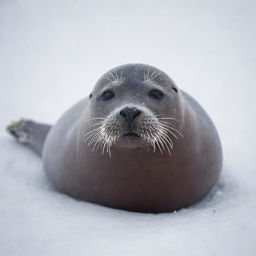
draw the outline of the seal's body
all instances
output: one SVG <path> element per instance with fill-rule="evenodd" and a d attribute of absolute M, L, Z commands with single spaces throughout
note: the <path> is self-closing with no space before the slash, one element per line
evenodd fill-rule
<path fill-rule="evenodd" d="M 56 189 L 79 199 L 115 208 L 143 212 L 163 212 L 176 210 L 190 205 L 202 199 L 211 189 L 217 181 L 222 167 L 222 153 L 220 141 L 216 130 L 208 115 L 196 101 L 186 93 L 178 89 L 172 80 L 163 72 L 151 66 L 139 64 L 131 64 L 118 67 L 106 73 L 97 83 L 91 95 L 79 102 L 65 113 L 55 125 L 46 133 L 44 127 L 45 140 L 38 152 L 42 151 L 43 165 L 49 179 Z M 8 128 L 18 138 L 17 123 Z M 30 130 L 40 130 L 40 124 L 32 129 L 30 124 Z M 33 147 L 32 139 L 25 140 Z M 23 120 L 23 132 L 25 126 Z"/>

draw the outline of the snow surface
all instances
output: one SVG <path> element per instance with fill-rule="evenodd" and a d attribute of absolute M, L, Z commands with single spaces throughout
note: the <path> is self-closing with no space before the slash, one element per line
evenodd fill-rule
<path fill-rule="evenodd" d="M 149 1 L 115 1 L 111 0 L 101 1 L 30 1 L 0 0 L 0 84 L 1 88 L 0 129 L 0 256 L 61 255 L 247 255 L 256 255 L 256 170 L 255 163 L 256 149 L 255 130 L 256 126 L 255 77 L 256 2 L 252 0 L 234 1 L 167 1 L 161 0 Z M 40 159 L 32 152 L 15 142 L 4 130 L 6 124 L 21 117 L 27 117 L 52 124 L 68 107 L 89 93 L 97 79 L 110 68 L 121 64 L 133 62 L 146 63 L 156 66 L 168 73 L 176 82 L 178 86 L 189 93 L 201 103 L 215 122 L 223 144 L 224 158 L 223 172 L 219 183 L 211 194 L 202 202 L 190 208 L 167 214 L 144 214 L 115 210 L 75 200 L 51 189 L 43 172 Z"/>

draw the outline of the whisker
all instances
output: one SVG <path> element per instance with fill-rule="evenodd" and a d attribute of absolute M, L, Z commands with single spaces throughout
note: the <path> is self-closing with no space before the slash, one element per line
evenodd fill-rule
<path fill-rule="evenodd" d="M 116 79 L 112 72 L 110 72 L 111 77 L 112 75 L 113 81 L 116 81 Z"/>
<path fill-rule="evenodd" d="M 97 134 L 93 137 L 92 137 L 88 144 L 89 145 L 93 144 L 94 142 L 100 139 L 101 135 L 102 134 Z"/>
<path fill-rule="evenodd" d="M 99 122 L 98 122 L 94 124 L 91 125 L 91 127 L 100 126 L 102 126 L 104 122 L 105 121 L 101 121 Z"/>
<path fill-rule="evenodd" d="M 160 120 L 179 120 L 175 118 L 159 117 L 157 118 Z"/>
<path fill-rule="evenodd" d="M 157 138 L 159 143 L 162 147 L 163 151 L 164 149 L 165 148 L 161 139 L 161 136 L 159 135 L 157 135 Z"/>
<path fill-rule="evenodd" d="M 162 139 L 165 141 L 167 142 L 165 143 L 169 143 L 168 144 L 172 150 L 173 148 L 173 143 L 168 140 L 167 138 L 169 138 L 171 140 L 167 134 L 165 138 L 163 135 Z"/>
<path fill-rule="evenodd" d="M 178 140 L 178 137 L 169 129 L 165 127 L 161 127 L 162 130 L 168 133 L 169 132 L 171 134 Z"/>
<path fill-rule="evenodd" d="M 155 141 L 159 149 L 161 154 L 163 154 L 163 153 L 161 149 L 157 140 Z"/>
<path fill-rule="evenodd" d="M 101 117 L 95 117 L 90 119 L 91 120 L 96 120 L 100 119 L 101 120 L 105 120 L 107 118 Z"/>
<path fill-rule="evenodd" d="M 168 124 L 162 123 L 162 121 L 160 125 L 168 129 L 174 130 L 176 132 L 183 138 L 183 134 L 175 128 L 172 126 Z"/>
<path fill-rule="evenodd" d="M 94 134 L 98 132 L 100 132 L 101 128 L 100 126 L 99 128 L 97 128 L 93 130 L 88 132 L 84 135 L 83 134 L 83 138 L 87 138 L 85 137 L 89 138 Z"/>
<path fill-rule="evenodd" d="M 162 138 L 159 139 L 164 143 L 164 144 L 169 153 L 170 157 L 171 155 L 171 154 L 170 150 L 168 146 L 164 140 L 163 136 Z"/>
<path fill-rule="evenodd" d="M 102 146 L 102 156 L 104 153 L 104 151 L 107 144 L 107 140 L 106 142 L 107 138 L 106 137 L 101 141 L 103 141 Z"/>

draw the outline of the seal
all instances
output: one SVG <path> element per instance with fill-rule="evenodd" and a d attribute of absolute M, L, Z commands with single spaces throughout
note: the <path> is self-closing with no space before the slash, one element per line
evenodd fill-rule
<path fill-rule="evenodd" d="M 114 208 L 132 211 L 157 213 L 173 211 L 192 205 L 205 197 L 217 182 L 222 166 L 222 150 L 220 140 L 214 124 L 200 105 L 190 96 L 185 92 L 179 89 L 171 78 L 164 72 L 152 66 L 141 64 L 128 64 L 114 68 L 103 75 L 97 82 L 90 96 L 81 100 L 67 111 L 57 122 L 54 126 L 39 123 L 29 120 L 21 120 L 10 125 L 7 130 L 21 142 L 27 144 L 42 157 L 44 169 L 53 187 L 60 191 L 78 199 Z"/>

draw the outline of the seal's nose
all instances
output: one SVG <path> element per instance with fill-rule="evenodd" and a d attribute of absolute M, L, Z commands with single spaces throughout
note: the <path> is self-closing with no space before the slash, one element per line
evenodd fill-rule
<path fill-rule="evenodd" d="M 125 118 L 126 121 L 132 122 L 135 118 L 141 114 L 141 111 L 139 110 L 135 107 L 126 107 L 120 111 L 120 115 Z"/>

